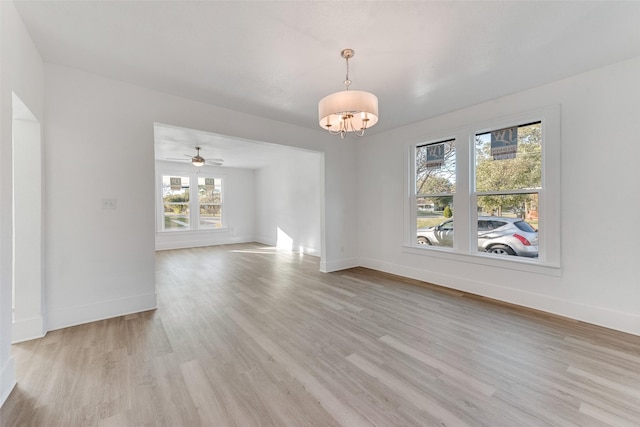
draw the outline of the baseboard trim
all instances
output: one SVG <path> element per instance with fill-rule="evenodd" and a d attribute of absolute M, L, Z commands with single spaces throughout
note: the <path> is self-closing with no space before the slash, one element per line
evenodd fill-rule
<path fill-rule="evenodd" d="M 263 236 L 257 236 L 253 241 L 253 242 L 262 244 L 267 246 L 274 247 L 276 246 L 276 242 L 270 239 Z"/>
<path fill-rule="evenodd" d="M 351 258 L 347 259 L 342 259 L 325 261 L 321 261 L 320 266 L 320 271 L 327 273 L 347 269 L 356 267 L 360 266 L 359 260 L 356 258 Z"/>
<path fill-rule="evenodd" d="M 294 244 L 291 249 L 282 247 L 281 249 L 286 250 L 290 250 L 297 253 L 301 253 L 318 257 L 320 257 L 321 252 L 320 249 L 315 248 L 311 247 L 307 247 Z M 277 243 L 263 236 L 260 236 L 253 240 L 253 242 L 261 244 L 278 249 Z"/>
<path fill-rule="evenodd" d="M 523 291 L 513 288 L 501 286 L 491 283 L 464 278 L 450 274 L 437 273 L 432 271 L 403 266 L 373 259 L 360 259 L 360 266 L 430 283 L 440 286 L 461 291 L 536 310 L 631 334 L 640 336 L 640 315 L 631 313 L 614 311 L 606 308 L 591 306 L 557 298 Z"/>
<path fill-rule="evenodd" d="M 223 245 L 229 244 L 250 243 L 254 242 L 254 239 L 249 237 L 227 237 L 215 239 L 180 239 L 160 238 L 156 237 L 155 250 L 163 250 L 184 249 L 197 247 L 201 247 Z"/>
<path fill-rule="evenodd" d="M 4 364 L 0 370 L 0 408 L 4 404 L 10 394 L 16 385 L 15 369 L 15 365 L 14 358 L 10 357 Z"/>
<path fill-rule="evenodd" d="M 12 327 L 12 344 L 14 344 L 26 341 L 43 337 L 46 332 L 44 326 L 44 320 L 42 316 L 36 316 L 26 319 L 22 319 L 14 321 Z"/>
<path fill-rule="evenodd" d="M 305 247 L 299 247 L 299 251 L 304 254 L 316 257 L 320 257 L 321 255 L 321 251 L 317 249 L 313 248 Z"/>
<path fill-rule="evenodd" d="M 63 309 L 51 310 L 47 313 L 48 317 L 48 330 L 55 330 L 106 319 L 150 310 L 157 308 L 156 292 L 153 293 L 86 305 L 69 307 Z"/>

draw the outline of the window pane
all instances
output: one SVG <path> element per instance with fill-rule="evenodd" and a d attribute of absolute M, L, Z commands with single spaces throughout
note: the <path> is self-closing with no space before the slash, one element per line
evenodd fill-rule
<path fill-rule="evenodd" d="M 163 229 L 189 229 L 189 191 L 190 185 L 188 177 L 180 177 L 162 176 L 162 188 L 164 211 L 164 218 Z"/>
<path fill-rule="evenodd" d="M 164 205 L 164 229 L 189 229 L 189 208 L 187 204 L 173 203 L 168 204 L 166 202 Z"/>
<path fill-rule="evenodd" d="M 200 228 L 222 228 L 221 213 L 221 205 L 200 205 Z"/>
<path fill-rule="evenodd" d="M 200 204 L 207 203 L 221 203 L 221 179 L 208 178 L 202 177 L 198 177 L 198 186 L 199 202 Z"/>
<path fill-rule="evenodd" d="M 419 244 L 449 247 L 453 247 L 453 213 L 452 209 L 453 203 L 453 196 L 443 196 L 441 197 L 418 197 L 416 202 L 417 216 L 417 240 Z"/>
<path fill-rule="evenodd" d="M 478 251 L 502 255 L 511 255 L 529 257 L 538 257 L 538 194 L 519 194 L 483 196 L 478 196 Z"/>
<path fill-rule="evenodd" d="M 516 132 L 510 140 L 511 129 L 503 129 L 476 135 L 476 191 L 480 192 L 531 189 L 541 189 L 542 143 L 541 122 L 515 127 Z M 495 142 L 492 151 L 492 137 Z"/>
<path fill-rule="evenodd" d="M 222 226 L 221 208 L 222 194 L 222 180 L 213 178 L 199 177 L 198 180 L 198 195 L 200 219 L 199 222 L 199 228 L 203 229 L 210 228 L 221 228 Z"/>
<path fill-rule="evenodd" d="M 416 194 L 426 194 L 455 193 L 455 171 L 456 165 L 455 140 L 450 140 L 441 142 L 423 145 L 416 147 Z"/>

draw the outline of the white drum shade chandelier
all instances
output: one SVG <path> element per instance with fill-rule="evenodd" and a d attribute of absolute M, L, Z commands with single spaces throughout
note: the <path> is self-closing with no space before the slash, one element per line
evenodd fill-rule
<path fill-rule="evenodd" d="M 363 136 L 366 129 L 371 127 L 377 123 L 378 119 L 378 98 L 370 92 L 349 90 L 349 87 L 352 82 L 349 78 L 349 59 L 353 57 L 355 53 L 353 49 L 345 49 L 341 52 L 341 56 L 346 60 L 346 78 L 344 82 L 346 90 L 333 93 L 321 99 L 318 104 L 319 116 L 319 123 L 321 127 L 328 130 L 331 135 L 340 135 L 343 139 L 347 132 L 352 132 L 357 136 Z"/>

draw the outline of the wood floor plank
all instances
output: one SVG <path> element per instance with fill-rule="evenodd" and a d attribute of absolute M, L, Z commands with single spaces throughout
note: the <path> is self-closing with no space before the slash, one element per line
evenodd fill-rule
<path fill-rule="evenodd" d="M 567 372 L 580 377 L 587 381 L 606 387 L 612 391 L 616 391 L 627 395 L 633 398 L 640 400 L 640 388 L 635 387 L 637 383 L 633 386 L 628 386 L 615 381 L 612 381 L 608 379 L 572 366 L 569 366 Z"/>
<path fill-rule="evenodd" d="M 459 426 L 461 427 L 469 425 L 446 408 L 426 395 L 407 384 L 402 382 L 392 375 L 355 353 L 347 357 L 347 360 L 373 377 L 377 379 L 415 406 L 432 416 L 444 425 Z"/>
<path fill-rule="evenodd" d="M 329 299 L 316 294 L 311 293 L 311 294 L 307 295 L 312 299 L 325 305 L 330 308 L 334 310 L 341 310 L 345 308 L 344 305 L 335 302 Z"/>
<path fill-rule="evenodd" d="M 204 371 L 197 360 L 194 360 L 181 364 L 180 367 L 183 377 L 192 400 L 198 412 L 200 419 L 202 425 L 206 425 L 214 419 L 226 425 L 231 425 L 226 416 L 224 405 L 215 389 L 207 379 Z"/>
<path fill-rule="evenodd" d="M 447 376 L 452 379 L 459 381 L 461 387 L 469 387 L 490 397 L 496 391 L 495 387 L 478 380 L 471 376 L 457 369 L 446 363 L 417 350 L 407 345 L 392 337 L 385 335 L 378 340 L 401 352 L 423 363 L 441 371 Z"/>
<path fill-rule="evenodd" d="M 362 311 L 364 309 L 361 307 L 351 303 L 344 298 L 340 298 L 330 295 L 325 292 L 318 290 L 314 290 L 313 293 L 327 300 L 334 302 L 335 304 L 343 306 L 347 308 L 356 312 Z"/>
<path fill-rule="evenodd" d="M 254 301 L 254 300 L 243 293 L 239 292 L 235 294 L 236 298 L 237 298 L 242 301 L 246 304 L 250 306 L 254 309 L 259 313 L 264 314 L 269 312 L 270 308 L 263 305 L 261 305 L 259 301 Z"/>
<path fill-rule="evenodd" d="M 632 420 L 626 419 L 622 417 L 617 414 L 612 413 L 588 404 L 583 402 L 580 407 L 579 411 L 592 417 L 593 419 L 601 421 L 606 424 L 611 426 L 622 427 L 637 427 L 639 424 L 639 419 Z"/>

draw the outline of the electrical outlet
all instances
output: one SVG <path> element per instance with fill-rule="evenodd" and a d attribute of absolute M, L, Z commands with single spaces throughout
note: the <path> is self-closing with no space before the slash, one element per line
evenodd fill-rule
<path fill-rule="evenodd" d="M 102 199 L 102 209 L 116 209 L 117 205 L 117 199 L 113 199 L 109 198 L 110 199 Z"/>

